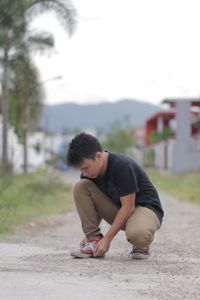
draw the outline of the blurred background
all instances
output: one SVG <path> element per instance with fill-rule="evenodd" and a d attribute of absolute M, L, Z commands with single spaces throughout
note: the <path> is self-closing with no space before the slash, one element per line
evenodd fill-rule
<path fill-rule="evenodd" d="M 12 203 L 6 199 L 20 198 L 22 194 L 21 185 L 26 186 L 32 196 L 40 190 L 45 191 L 40 183 L 51 176 L 50 186 L 56 182 L 55 178 L 61 177 L 63 182 L 70 181 L 69 177 L 64 177 L 71 171 L 64 161 L 68 145 L 73 136 L 82 131 L 93 134 L 99 138 L 106 150 L 127 153 L 150 172 L 155 183 L 161 188 L 173 191 L 172 184 L 176 178 L 194 182 L 192 191 L 184 190 L 185 184 L 179 190 L 190 199 L 198 201 L 200 160 L 200 57 L 198 1 L 120 0 L 80 0 L 68 1 L 0 0 L 0 162 L 0 198 L 6 203 Z M 14 186 L 17 179 L 16 191 L 9 191 L 10 186 Z M 0 223 L 5 224 L 5 216 Z"/>

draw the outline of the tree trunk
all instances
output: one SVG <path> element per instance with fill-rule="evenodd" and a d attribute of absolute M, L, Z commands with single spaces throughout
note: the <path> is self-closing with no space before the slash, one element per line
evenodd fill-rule
<path fill-rule="evenodd" d="M 27 145 L 27 129 L 24 129 L 24 136 L 23 151 L 24 160 L 23 167 L 24 173 L 27 174 L 28 172 L 28 160 Z"/>
<path fill-rule="evenodd" d="M 8 131 L 7 133 L 8 127 L 8 112 L 9 110 L 8 93 L 8 52 L 9 51 L 5 50 L 4 55 L 3 67 L 2 90 L 2 99 L 1 103 L 2 119 L 2 154 L 1 167 L 1 171 L 2 175 L 6 175 L 9 171 L 8 152 Z"/>
<path fill-rule="evenodd" d="M 28 112 L 26 107 L 25 116 L 24 128 L 23 145 L 23 169 L 25 174 L 29 173 L 28 172 L 28 146 L 27 148 L 28 144 L 27 142 L 28 134 Z"/>

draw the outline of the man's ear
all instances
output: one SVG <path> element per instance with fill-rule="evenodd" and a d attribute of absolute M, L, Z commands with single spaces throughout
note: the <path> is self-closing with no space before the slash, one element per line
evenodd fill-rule
<path fill-rule="evenodd" d="M 100 151 L 96 152 L 96 157 L 98 160 L 101 159 L 102 156 L 102 152 L 98 152 Z"/>

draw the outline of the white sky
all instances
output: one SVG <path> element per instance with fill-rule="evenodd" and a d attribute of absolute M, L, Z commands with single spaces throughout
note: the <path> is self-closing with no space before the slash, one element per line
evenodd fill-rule
<path fill-rule="evenodd" d="M 36 20 L 34 24 L 39 28 L 53 33 L 56 44 L 55 51 L 49 56 L 34 56 L 41 74 L 41 80 L 45 82 L 46 98 L 45 103 L 54 104 L 66 102 L 93 103 L 101 101 L 113 101 L 126 97 L 158 104 L 165 97 L 198 97 L 200 93 L 200 0 L 77 0 L 72 0 L 78 11 L 80 21 L 74 34 L 70 39 L 66 33 L 59 24 L 55 17 L 44 15 Z M 47 80 L 58 75 L 62 76 L 62 80 Z"/>

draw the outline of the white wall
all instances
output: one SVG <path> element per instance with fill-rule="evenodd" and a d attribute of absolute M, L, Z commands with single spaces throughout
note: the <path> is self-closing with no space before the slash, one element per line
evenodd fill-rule
<path fill-rule="evenodd" d="M 191 106 L 189 101 L 180 101 L 176 103 L 177 117 L 177 127 L 176 140 L 173 151 L 173 159 L 172 172 L 176 174 L 190 171 L 194 171 L 200 169 L 200 151 L 198 148 L 194 149 L 194 145 L 192 145 L 191 128 L 191 109 L 190 111 Z"/>
<path fill-rule="evenodd" d="M 15 173 L 19 173 L 23 172 L 23 145 L 19 143 L 19 141 L 13 127 L 9 126 L 8 127 L 8 158 L 10 162 L 13 165 L 13 169 Z M 28 159 L 29 171 L 32 171 L 41 166 L 44 166 L 44 151 L 40 152 L 42 153 L 37 153 L 33 147 L 33 145 L 37 143 L 38 141 L 38 136 L 36 135 L 36 137 L 32 136 L 28 138 Z M 0 115 L 0 160 L 2 156 L 2 118 Z"/>

